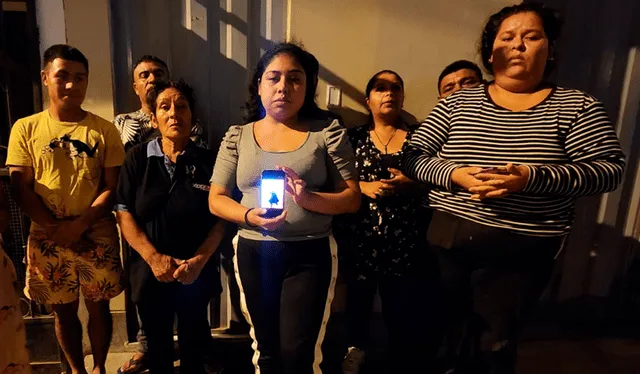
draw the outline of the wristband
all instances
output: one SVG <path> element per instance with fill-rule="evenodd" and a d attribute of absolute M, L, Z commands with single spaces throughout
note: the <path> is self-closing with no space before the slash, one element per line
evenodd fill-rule
<path fill-rule="evenodd" d="M 252 225 L 248 220 L 248 216 L 249 212 L 250 212 L 255 209 L 253 208 L 249 208 L 245 213 L 244 217 L 244 221 L 247 226 L 255 228 L 255 227 L 259 227 L 256 225 Z"/>

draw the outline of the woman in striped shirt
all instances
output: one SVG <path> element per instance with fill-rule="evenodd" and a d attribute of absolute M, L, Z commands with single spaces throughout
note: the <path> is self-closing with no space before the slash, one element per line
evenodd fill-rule
<path fill-rule="evenodd" d="M 571 228 L 577 196 L 605 193 L 614 190 L 623 176 L 624 158 L 615 132 L 601 103 L 583 92 L 546 83 L 545 78 L 552 68 L 555 46 L 561 26 L 557 13 L 536 4 L 522 4 L 505 8 L 490 17 L 482 34 L 481 53 L 484 66 L 496 79 L 479 87 L 462 90 L 440 101 L 412 138 L 410 148 L 405 157 L 406 172 L 410 178 L 433 185 L 428 198 L 429 206 L 436 210 L 428 234 L 429 243 L 438 255 L 445 295 L 446 341 L 445 371 L 460 373 L 514 373 L 518 330 L 548 282 L 554 266 L 554 259 Z"/>

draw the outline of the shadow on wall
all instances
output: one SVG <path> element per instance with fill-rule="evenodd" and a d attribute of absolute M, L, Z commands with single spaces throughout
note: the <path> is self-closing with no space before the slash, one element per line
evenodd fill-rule
<path fill-rule="evenodd" d="M 143 54 L 154 54 L 168 62 L 174 77 L 182 77 L 194 87 L 197 96 L 196 113 L 201 123 L 207 130 L 210 144 L 216 146 L 229 125 L 242 123 L 242 107 L 247 96 L 247 82 L 262 50 L 267 49 L 273 42 L 264 38 L 261 0 L 232 0 L 232 11 L 222 8 L 219 2 L 200 0 L 190 0 L 192 16 L 191 31 L 184 26 L 184 1 L 166 0 L 111 0 L 116 111 L 120 113 L 138 109 L 137 98 L 133 95 L 130 69 L 133 62 Z M 620 87 L 629 46 L 629 30 L 639 30 L 632 27 L 640 3 L 632 0 L 617 0 L 613 3 L 600 0 L 584 8 L 579 0 L 566 0 L 564 10 L 567 20 L 564 37 L 559 46 L 558 83 L 582 89 L 594 94 L 605 102 L 610 114 L 614 114 L 619 98 Z M 589 249 L 595 242 L 602 241 L 601 248 L 609 248 L 606 236 L 593 234 L 607 231 L 595 229 L 600 199 L 588 197 L 580 200 L 574 232 L 567 250 L 569 256 L 563 265 L 565 275 L 558 298 L 565 299 L 593 292 L 594 286 L 584 287 L 582 279 L 595 277 L 593 284 L 609 285 L 623 260 L 615 250 L 604 251 L 595 259 L 588 257 Z M 343 94 L 358 103 L 364 104 L 364 92 L 321 64 L 320 79 L 332 85 L 341 87 Z M 331 110 L 343 116 L 346 124 L 352 126 L 366 122 L 366 114 L 354 108 L 344 107 Z M 633 178 L 628 178 L 623 188 L 623 197 L 631 196 Z M 639 155 L 632 154 L 627 163 L 631 166 L 637 162 Z M 620 12 L 626 5 L 632 4 L 634 11 Z M 409 122 L 417 122 L 412 113 L 405 113 Z M 624 216 L 629 208 L 621 205 L 620 216 Z M 628 177 L 636 174 L 634 170 L 626 172 Z M 557 5 L 558 1 L 548 0 L 551 5 Z M 619 233 L 624 231 L 615 224 Z M 610 24 L 616 27 L 603 27 Z"/>
<path fill-rule="evenodd" d="M 369 122 L 369 117 L 367 113 L 364 113 L 348 107 L 330 107 L 329 111 L 339 115 L 342 119 L 343 123 L 347 128 L 351 128 L 366 124 Z M 409 124 L 415 124 L 420 123 L 418 119 L 410 113 L 403 110 L 400 116 Z"/>
<path fill-rule="evenodd" d="M 139 102 L 132 90 L 132 66 L 139 57 L 146 54 L 152 54 L 166 61 L 174 79 L 183 79 L 194 88 L 196 97 L 195 116 L 207 131 L 209 144 L 216 147 L 228 126 L 242 122 L 242 108 L 246 96 L 247 68 L 265 43 L 260 39 L 259 24 L 253 28 L 248 21 L 256 2 L 246 3 L 245 9 L 237 9 L 238 15 L 221 8 L 218 3 L 200 1 L 144 0 L 138 1 L 112 0 L 111 7 L 113 41 L 115 110 L 118 114 L 139 109 Z M 191 18 L 187 23 L 185 6 L 189 2 Z"/>
<path fill-rule="evenodd" d="M 185 8 L 186 3 L 167 0 L 143 0 L 139 1 L 113 0 L 111 4 L 114 70 L 115 112 L 122 113 L 139 109 L 138 99 L 132 92 L 132 66 L 139 57 L 145 54 L 156 55 L 168 63 L 173 79 L 181 78 L 194 87 L 197 100 L 195 114 L 207 132 L 209 143 L 216 147 L 229 125 L 242 123 L 243 108 L 247 95 L 247 87 L 253 70 L 262 52 L 272 46 L 274 42 L 264 37 L 264 22 L 260 18 L 263 13 L 261 0 L 233 1 L 231 12 L 221 7 L 218 2 L 199 1 L 191 0 L 189 12 Z M 364 93 L 321 65 L 319 76 L 323 80 L 342 88 L 343 94 L 364 105 Z M 332 111 L 342 115 L 349 126 L 365 123 L 368 115 L 353 109 L 344 107 Z M 413 115 L 405 112 L 408 122 L 417 122 Z M 190 24 L 186 19 L 186 13 L 192 14 Z"/>
<path fill-rule="evenodd" d="M 595 319 L 606 319 L 616 321 L 634 320 L 636 324 L 640 311 L 640 244 L 637 239 L 627 234 L 636 235 L 640 226 L 640 212 L 633 212 L 630 203 L 635 193 L 635 178 L 640 168 L 640 147 L 634 146 L 627 155 L 627 166 L 624 179 L 617 191 L 620 195 L 620 202 L 616 214 L 615 225 L 603 224 L 596 224 L 584 218 L 597 217 L 600 200 L 599 196 L 584 197 L 579 200 L 576 213 L 577 218 L 567 246 L 558 265 L 560 274 L 551 291 L 550 299 L 561 304 L 572 305 L 578 300 L 602 300 L 601 305 L 591 308 L 582 308 L 582 312 L 573 315 L 585 320 L 590 315 Z M 635 131 L 631 143 L 640 145 L 640 131 Z M 627 215 L 634 216 L 628 224 Z M 632 230 L 628 231 L 627 224 L 633 225 Z M 635 122 L 640 123 L 640 114 Z M 636 337 L 640 335 L 636 330 Z"/>
<path fill-rule="evenodd" d="M 620 138 L 627 156 L 627 168 L 622 185 L 605 200 L 598 196 L 579 198 L 577 205 L 575 222 L 561 267 L 564 275 L 558 287 L 557 299 L 561 301 L 587 296 L 604 297 L 616 293 L 622 279 L 633 275 L 628 273 L 632 267 L 634 252 L 628 249 L 636 247 L 635 240 L 625 235 L 628 216 L 635 216 L 634 236 L 637 232 L 638 206 L 631 206 L 632 197 L 640 193 L 634 185 L 639 158 L 640 133 L 637 129 L 638 118 L 635 125 L 624 124 L 620 130 Z M 545 0 L 541 1 L 561 11 L 565 18 L 563 33 L 557 47 L 557 68 L 555 81 L 560 85 L 583 90 L 603 101 L 614 124 L 618 121 L 618 117 L 622 102 L 628 64 L 629 48 L 640 45 L 640 33 L 635 21 L 640 15 L 640 3 L 634 0 L 617 0 L 613 1 L 595 0 L 587 4 L 579 0 Z M 601 207 L 603 200 L 607 203 L 604 223 L 598 223 Z"/>
<path fill-rule="evenodd" d="M 622 184 L 605 199 L 599 196 L 582 197 L 577 201 L 574 226 L 563 254 L 558 260 L 556 275 L 550 286 L 545 305 L 541 308 L 537 324 L 527 331 L 530 338 L 553 337 L 558 331 L 547 332 L 539 327 L 551 321 L 560 326 L 559 331 L 564 338 L 574 335 L 639 339 L 638 320 L 640 316 L 640 244 L 636 238 L 640 229 L 640 210 L 633 204 L 639 192 L 635 184 L 640 162 L 640 133 L 638 127 L 640 114 L 633 123 L 620 123 L 619 135 L 627 158 L 627 166 Z M 619 0 L 613 1 L 595 0 L 587 4 L 578 0 L 544 0 L 546 4 L 557 7 L 564 14 L 566 20 L 562 37 L 558 44 L 558 67 L 555 81 L 560 85 L 583 90 L 603 101 L 614 125 L 620 120 L 618 116 L 625 100 L 623 86 L 637 87 L 638 82 L 627 82 L 626 75 L 630 67 L 629 48 L 640 46 L 640 32 L 635 21 L 640 14 L 640 3 L 633 0 Z M 601 210 L 605 212 L 603 222 L 599 222 Z M 638 109 L 639 102 L 626 102 Z"/>
<path fill-rule="evenodd" d="M 600 224 L 597 229 L 602 236 L 614 239 L 608 243 L 606 249 L 596 246 L 595 251 L 599 249 L 613 252 L 613 256 L 622 260 L 617 265 L 617 273 L 614 277 L 607 294 L 602 296 L 590 294 L 589 290 L 596 278 L 590 278 L 597 263 L 595 255 L 582 266 L 586 267 L 588 275 L 584 277 L 576 277 L 565 269 L 564 263 L 581 258 L 566 249 L 558 259 L 558 265 L 547 290 L 545 292 L 534 316 L 523 331 L 523 340 L 580 339 L 598 339 L 602 338 L 633 339 L 640 339 L 640 257 L 636 254 L 640 253 L 640 243 L 633 238 L 625 236 L 616 228 Z M 567 281 L 578 282 L 583 291 L 577 296 L 562 299 L 558 297 L 562 286 Z"/>

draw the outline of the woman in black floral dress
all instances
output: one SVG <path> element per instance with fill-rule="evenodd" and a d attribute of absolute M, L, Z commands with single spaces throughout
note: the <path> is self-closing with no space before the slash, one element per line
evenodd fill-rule
<path fill-rule="evenodd" d="M 429 359 L 436 339 L 430 325 L 436 319 L 432 316 L 435 291 L 435 265 L 429 258 L 426 240 L 426 230 L 432 212 L 423 207 L 424 187 L 413 182 L 402 173 L 402 155 L 416 126 L 408 125 L 400 116 L 404 98 L 404 83 L 397 73 L 386 70 L 373 75 L 366 88 L 366 101 L 370 111 L 369 123 L 350 130 L 349 135 L 356 154 L 356 160 L 363 200 L 359 211 L 355 214 L 337 217 L 334 228 L 343 262 L 347 269 L 344 273 L 348 279 L 347 304 L 349 348 L 343 364 L 343 374 L 358 373 L 364 358 L 370 316 L 376 291 L 380 293 L 384 317 L 389 336 L 390 365 L 394 372 L 410 372 L 417 365 L 422 368 Z"/>

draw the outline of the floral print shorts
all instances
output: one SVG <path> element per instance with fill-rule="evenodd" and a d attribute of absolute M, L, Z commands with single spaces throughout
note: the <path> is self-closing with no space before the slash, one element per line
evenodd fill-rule
<path fill-rule="evenodd" d="M 109 300 L 120 294 L 124 288 L 122 264 L 120 258 L 120 248 L 118 231 L 114 218 L 110 217 L 98 222 L 83 234 L 82 240 L 71 248 L 60 247 L 48 238 L 45 230 L 33 223 L 29 234 L 27 253 L 27 276 L 25 294 L 33 301 L 43 304 L 63 304 L 70 303 L 78 299 L 80 291 L 86 299 L 95 302 Z"/>

